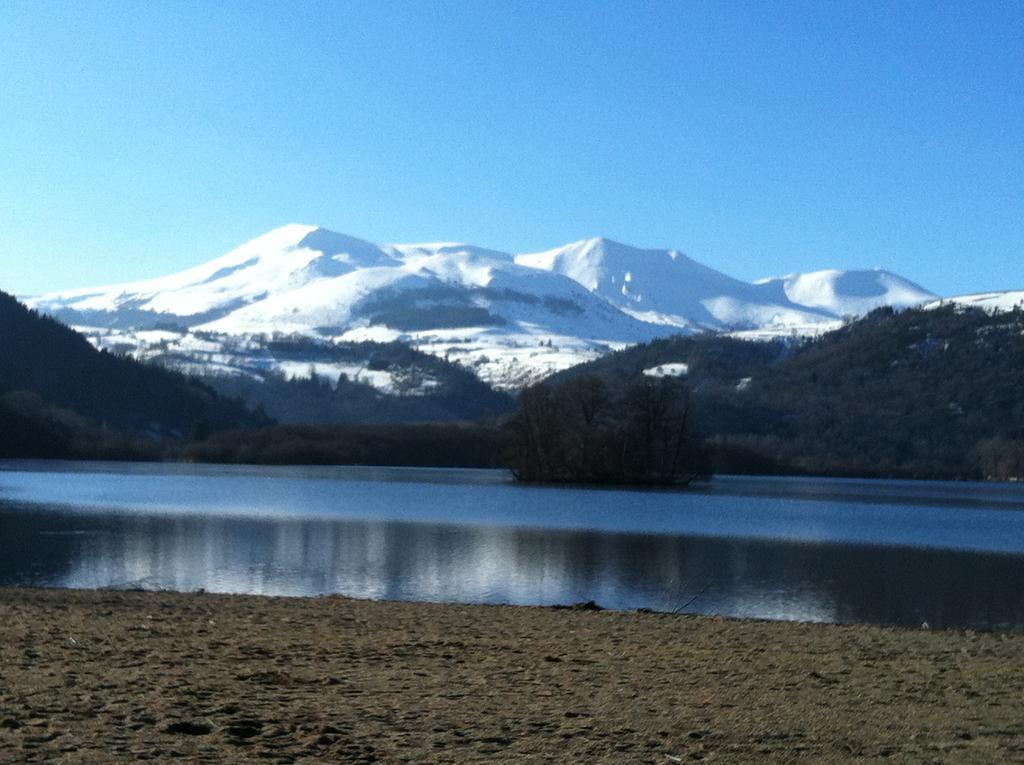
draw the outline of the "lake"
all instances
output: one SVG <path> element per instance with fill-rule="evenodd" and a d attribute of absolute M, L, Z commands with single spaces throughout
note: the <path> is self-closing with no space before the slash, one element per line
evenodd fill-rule
<path fill-rule="evenodd" d="M 503 471 L 341 467 L 273 467 L 0 461 L 0 585 L 82 588 L 142 588 L 284 595 L 341 594 L 365 598 L 553 605 L 592 600 L 608 608 L 693 612 L 755 618 L 1021 630 L 1024 620 L 1024 485 L 791 478 L 717 477 L 704 488 L 675 491 L 516 486 Z"/>

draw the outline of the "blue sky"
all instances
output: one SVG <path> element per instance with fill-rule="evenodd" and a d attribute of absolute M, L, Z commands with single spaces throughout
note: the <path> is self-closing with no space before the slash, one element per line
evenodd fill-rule
<path fill-rule="evenodd" d="M 642 246 L 671 246 L 741 279 L 821 268 L 889 267 L 944 295 L 1024 285 L 1024 4 L 872 2 L 361 2 L 355 3 L 73 2 L 5 1 L 0 14 L 0 289 L 23 294 L 161 275 L 208 259 L 287 221 L 311 223 L 375 241 L 461 240 L 514 252 L 541 249 L 597 234 Z"/>

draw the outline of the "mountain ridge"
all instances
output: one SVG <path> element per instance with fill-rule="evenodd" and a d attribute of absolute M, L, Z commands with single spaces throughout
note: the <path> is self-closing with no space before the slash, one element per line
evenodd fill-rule
<path fill-rule="evenodd" d="M 180 272 L 142 281 L 44 294 L 26 302 L 83 330 L 98 343 L 102 337 L 138 354 L 145 350 L 139 332 L 165 327 L 212 335 L 299 335 L 335 342 L 402 340 L 430 353 L 455 360 L 498 387 L 514 389 L 563 368 L 620 347 L 676 333 L 750 331 L 779 335 L 819 333 L 852 314 L 859 315 L 879 306 L 903 307 L 936 300 L 936 295 L 892 272 L 827 270 L 747 283 L 703 264 L 676 250 L 641 249 L 599 236 L 541 252 L 513 254 L 457 242 L 378 244 L 311 225 L 289 224 L 263 234 L 217 258 Z"/>

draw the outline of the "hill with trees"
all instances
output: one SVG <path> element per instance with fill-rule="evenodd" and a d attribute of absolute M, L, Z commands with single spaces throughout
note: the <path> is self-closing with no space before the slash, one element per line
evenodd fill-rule
<path fill-rule="evenodd" d="M 469 371 L 442 358 L 419 351 L 402 342 L 325 343 L 298 337 L 263 340 L 258 349 L 259 357 L 299 369 L 303 375 L 288 377 L 273 368 L 266 372 L 251 363 L 246 374 L 208 375 L 201 379 L 223 395 L 240 398 L 251 406 L 263 406 L 268 414 L 283 424 L 376 424 L 464 422 L 508 413 L 514 405 L 511 395 L 493 389 Z M 160 363 L 173 366 L 177 360 L 157 357 Z M 387 380 L 387 385 L 372 384 L 371 380 Z M 332 376 L 318 370 L 336 370 Z"/>
<path fill-rule="evenodd" d="M 669 369 L 682 373 L 693 394 L 695 431 L 714 449 L 716 470 L 728 472 L 794 473 L 935 478 L 1011 478 L 1024 476 L 1024 314 L 1020 309 L 996 314 L 954 305 L 930 309 L 880 310 L 817 339 L 758 343 L 711 335 L 669 338 L 630 348 L 562 373 L 554 383 L 585 375 L 597 375 L 614 387 Z"/>
<path fill-rule="evenodd" d="M 0 456 L 78 456 L 86 454 L 126 457 L 138 451 L 147 458 L 157 451 L 155 443 L 164 440 L 182 440 L 218 430 L 269 424 L 266 415 L 248 410 L 240 401 L 223 398 L 208 386 L 181 374 L 95 349 L 80 335 L 53 319 L 38 315 L 7 294 L 0 291 Z"/>

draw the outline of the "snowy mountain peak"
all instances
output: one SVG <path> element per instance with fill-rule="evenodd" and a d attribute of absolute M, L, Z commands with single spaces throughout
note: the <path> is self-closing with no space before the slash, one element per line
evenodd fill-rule
<path fill-rule="evenodd" d="M 295 223 L 291 223 L 273 229 L 229 251 L 222 259 L 227 259 L 238 253 L 252 254 L 285 252 L 299 247 L 302 239 L 319 230 L 316 226 Z"/>
<path fill-rule="evenodd" d="M 888 271 L 880 269 L 846 271 L 831 269 L 759 280 L 758 284 L 777 297 L 782 296 L 794 303 L 826 311 L 838 316 L 856 316 L 865 314 L 880 306 L 907 307 L 920 304 L 935 298 L 934 294 L 914 283 Z"/>
<path fill-rule="evenodd" d="M 515 256 L 517 263 L 566 275 L 627 313 L 648 322 L 685 328 L 725 329 L 783 323 L 788 325 L 819 321 L 825 318 L 787 300 L 767 301 L 765 293 L 756 286 L 736 279 L 700 263 L 675 250 L 641 249 L 602 238 L 583 240 L 548 251 Z"/>
<path fill-rule="evenodd" d="M 615 301 L 622 295 L 632 303 L 643 303 L 645 296 L 639 289 L 640 275 L 683 277 L 683 272 L 679 269 L 687 266 L 701 271 L 701 278 L 714 277 L 728 278 L 689 259 L 674 250 L 644 250 L 601 237 L 577 241 L 548 251 L 516 255 L 515 260 L 522 265 L 567 275 L 587 288 Z"/>

